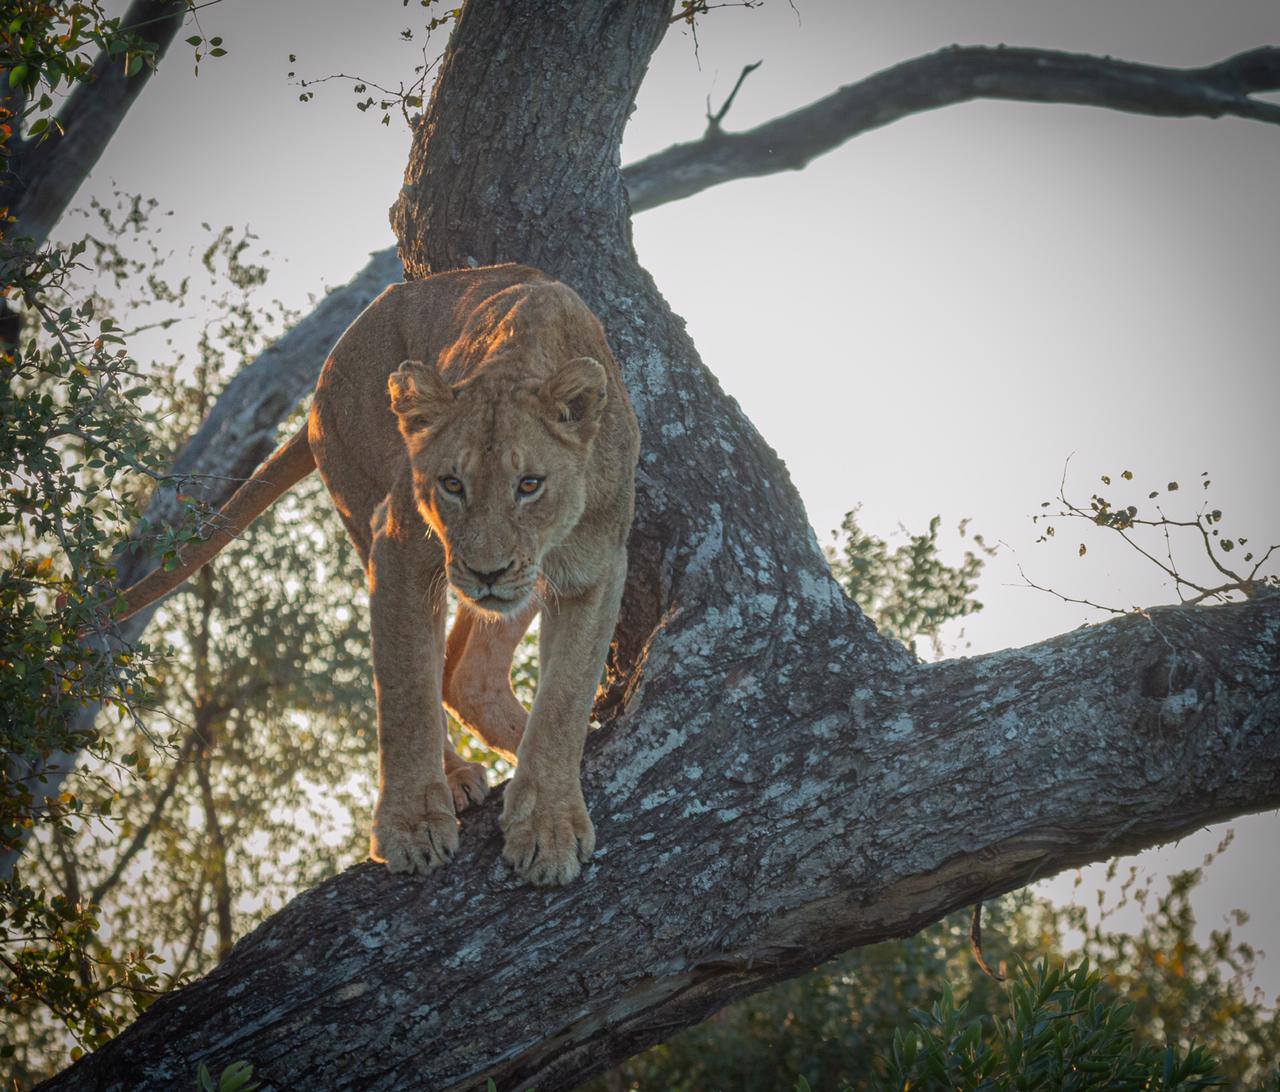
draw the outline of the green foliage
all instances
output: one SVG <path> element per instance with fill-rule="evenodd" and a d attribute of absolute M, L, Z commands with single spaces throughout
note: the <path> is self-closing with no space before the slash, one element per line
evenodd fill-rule
<path fill-rule="evenodd" d="M 42 140 L 63 133 L 54 110 L 60 96 L 74 85 L 89 81 L 99 57 L 118 64 L 129 78 L 157 65 L 158 45 L 148 37 L 148 24 L 122 29 L 121 17 L 107 15 L 109 5 L 100 0 L 78 0 L 68 3 L 45 0 L 20 0 L 6 5 L 0 26 L 0 92 L 5 92 L 5 101 L 0 110 L 0 155 L 15 134 L 15 124 L 25 124 L 26 136 Z M 208 39 L 202 31 L 186 40 L 195 48 L 196 68 L 203 56 L 225 56 L 221 38 Z M 187 8 L 200 27 L 194 12 L 204 4 L 187 0 Z"/>
<path fill-rule="evenodd" d="M 128 75 L 135 75 L 145 65 L 155 66 L 155 45 L 143 36 L 121 30 L 119 18 L 108 17 L 102 0 L 85 0 L 73 3 L 54 3 L 43 0 L 28 0 L 6 6 L 5 21 L 0 28 L 0 69 L 5 72 L 7 90 L 18 92 L 25 100 L 19 116 L 28 119 L 28 135 L 42 137 L 61 130 L 51 113 L 57 91 L 88 80 L 98 53 L 118 59 Z"/>
<path fill-rule="evenodd" d="M 10 1076 L 24 1084 L 62 1068 L 68 1054 L 102 1042 L 159 994 L 213 966 L 234 939 L 293 895 L 363 853 L 364 810 L 371 799 L 373 728 L 364 721 L 370 691 L 361 579 L 345 550 L 345 536 L 317 480 L 280 502 L 243 541 L 226 551 L 156 615 L 152 631 L 169 647 L 165 657 L 148 661 L 148 700 L 127 718 L 99 718 L 96 745 L 82 762 L 74 800 L 74 818 L 98 817 L 94 823 L 66 821 L 33 837 L 17 883 L 5 899 L 6 950 L 16 948 L 3 989 Z M 148 366 L 151 413 L 128 418 L 149 442 L 148 457 L 163 465 L 200 421 L 234 365 L 260 351 L 290 316 L 259 299 L 266 271 L 252 253 L 252 236 L 213 231 L 191 270 L 172 276 L 149 226 L 155 203 L 131 198 L 91 209 L 94 227 L 83 253 L 94 256 L 99 293 L 87 294 L 97 315 L 124 307 L 148 330 L 139 332 L 169 364 Z M 120 491 L 135 512 L 144 490 L 121 473 Z M 62 913 L 57 935 L 48 925 Z M 192 312 L 204 318 L 190 330 Z"/>
<path fill-rule="evenodd" d="M 88 750 L 104 771 L 138 766 L 138 750 L 114 750 L 78 713 L 101 705 L 136 730 L 144 728 L 139 713 L 156 687 L 149 655 L 119 643 L 111 632 L 113 557 L 137 512 L 135 475 L 155 475 L 149 435 L 139 419 L 136 402 L 148 392 L 116 322 L 71 285 L 86 245 L 36 251 L 4 209 L 0 256 L 5 300 L 21 306 L 26 331 L 0 347 L 0 706 L 5 710 L 0 739 L 6 757 L 0 772 L 0 848 L 10 854 L 34 831 L 61 845 L 92 812 L 78 791 L 62 791 L 47 775 L 66 755 Z M 97 1041 L 115 1026 L 102 1010 L 101 999 L 117 988 L 142 994 L 155 982 L 150 949 L 89 951 L 98 923 L 93 907 L 22 869 L 0 882 L 0 1007 L 8 1023 L 13 1011 L 38 1003 L 80 1040 Z M 56 96 L 90 79 L 97 54 L 119 61 L 128 76 L 155 62 L 155 46 L 137 33 L 123 31 L 97 1 L 63 4 L 31 1 L 10 5 L 0 24 L 0 70 L 5 73 L 0 115 L 0 151 L 5 167 L 23 125 L 28 139 L 42 141 L 61 131 L 52 113 Z"/>
<path fill-rule="evenodd" d="M 946 623 L 980 611 L 983 605 L 972 597 L 985 562 L 980 554 L 993 555 L 996 549 L 987 546 L 979 534 L 972 537 L 980 553 L 966 551 L 959 565 L 950 567 L 941 560 L 939 548 L 940 517 L 935 516 L 924 533 L 907 534 L 906 541 L 895 548 L 887 541 L 863 531 L 857 522 L 858 508 L 846 513 L 839 530 L 832 533 L 833 543 L 826 552 L 836 578 L 882 633 L 899 639 L 915 653 L 917 640 L 927 637 L 936 656 L 942 656 L 940 633 Z M 957 528 L 963 538 L 967 533 L 967 520 Z"/>
<path fill-rule="evenodd" d="M 148 467 L 156 461 L 150 435 L 139 416 L 136 402 L 148 393 L 138 364 L 125 348 L 121 329 L 89 299 L 78 298 L 70 282 L 86 249 L 83 242 L 63 250 L 21 254 L 10 267 L 12 291 L 25 305 L 29 331 L 0 358 L 0 701 L 6 713 L 0 732 L 6 760 L 0 772 L 0 848 L 12 852 L 36 829 L 62 840 L 72 835 L 75 821 L 92 814 L 79 791 L 66 791 L 47 775 L 64 754 L 89 751 L 102 771 L 136 765 L 137 746 L 116 749 L 78 715 L 83 709 L 101 706 L 142 739 L 149 733 L 139 711 L 155 697 L 154 661 L 145 649 L 126 647 L 115 638 L 109 620 L 115 603 L 113 555 L 125 544 L 138 508 L 138 475 L 170 484 Z M 101 983 L 90 984 L 92 961 L 84 947 L 96 924 L 90 908 L 73 899 L 55 896 L 20 870 L 0 883 L 0 946 L 6 971 L 2 1008 L 41 999 L 77 1035 L 90 1040 L 113 1029 L 100 1012 Z M 101 954 L 111 988 L 146 987 L 152 979 L 147 951 L 118 954 Z M 160 548 L 170 550 L 194 532 L 184 527 L 165 535 Z"/>
<path fill-rule="evenodd" d="M 915 1087 L 949 1088 L 961 1092 L 988 1088 L 1065 1089 L 1191 1089 L 1226 1083 L 1214 1077 L 1217 1062 L 1200 1047 L 1154 1046 L 1135 1043 L 1134 1006 L 1105 996 L 1100 974 L 1085 959 L 1073 966 L 1042 959 L 1034 969 L 1021 963 L 1008 988 L 1010 1016 L 1006 1021 L 966 1017 L 967 1003 L 956 1003 L 949 983 L 928 1011 L 912 1012 L 913 1025 L 894 1032 L 885 1087 L 903 1090 Z"/>
<path fill-rule="evenodd" d="M 0 735 L 6 758 L 0 773 L 0 849 L 12 853 L 34 829 L 61 843 L 89 813 L 79 793 L 54 789 L 46 773 L 66 755 L 89 750 L 103 769 L 138 766 L 137 751 L 115 752 L 77 713 L 99 705 L 136 727 L 155 684 L 148 654 L 118 643 L 111 631 L 113 557 L 137 512 L 135 474 L 162 480 L 154 471 L 150 439 L 137 414 L 137 401 L 148 393 L 116 322 L 70 286 L 73 273 L 80 268 L 85 244 L 35 251 L 5 209 L 0 254 L 5 299 L 22 307 L 26 330 L 11 344 L 0 345 L 0 705 L 6 712 Z M 98 924 L 92 908 L 17 871 L 0 883 L 0 958 L 5 970 L 0 1004 L 6 1012 L 39 1001 L 77 1037 L 92 1041 L 113 1028 L 101 1011 L 100 998 L 112 989 L 146 990 L 154 980 L 149 950 L 89 955 L 88 946 Z M 7 161 L 24 125 L 28 139 L 43 141 L 61 131 L 53 112 L 57 96 L 90 79 L 98 56 L 119 62 L 128 76 L 155 62 L 156 46 L 140 34 L 124 31 L 97 0 L 65 4 L 27 0 L 9 6 L 0 25 L 0 70 L 5 74 L 0 114 L 0 155 Z M 169 535 L 171 550 L 185 532 Z"/>
<path fill-rule="evenodd" d="M 795 1086 L 799 1076 L 816 1089 L 892 1087 L 893 1064 L 907 1065 L 905 1037 L 914 1036 L 922 1052 L 926 1033 L 951 1049 L 971 1021 L 964 1022 L 955 1036 L 940 1035 L 932 1015 L 947 983 L 945 1011 L 981 1015 L 983 1052 L 1000 1050 L 999 1030 L 990 1014 L 1014 1010 L 1013 983 L 998 984 L 979 970 L 968 949 L 969 914 L 954 914 L 914 936 L 853 951 L 798 979 L 782 983 L 735 1004 L 694 1027 L 624 1063 L 607 1079 L 584 1086 L 592 1092 L 623 1088 L 648 1092 L 766 1092 Z M 1138 1054 L 1188 1058 L 1198 1042 L 1217 1059 L 1217 1074 L 1233 1088 L 1280 1088 L 1274 1059 L 1280 1058 L 1280 1014 L 1248 994 L 1247 983 L 1257 964 L 1257 953 L 1232 939 L 1230 928 L 1214 932 L 1207 944 L 1196 943 L 1190 899 L 1205 873 L 1198 869 L 1172 877 L 1166 892 L 1158 898 L 1132 874 L 1121 889 L 1121 901 L 1092 924 L 1082 906 L 1057 906 L 1023 891 L 988 904 L 984 928 L 989 956 L 1018 965 L 1020 959 L 1089 964 L 1101 978 L 1097 1003 L 1114 1006 L 1117 999 L 1132 1011 L 1122 1020 Z M 1108 929 L 1109 917 L 1131 901 L 1148 910 L 1142 928 L 1133 934 Z M 1025 1085 L 995 1081 L 989 1087 L 1065 1087 L 1052 1083 Z M 924 1079 L 911 1087 L 954 1087 Z M 925 1025 L 912 1021 L 911 1011 L 924 1015 Z"/>
<path fill-rule="evenodd" d="M 248 1062 L 240 1061 L 227 1066 L 221 1074 L 216 1085 L 206 1065 L 201 1062 L 197 1070 L 197 1089 L 201 1092 L 250 1092 L 261 1087 L 259 1083 L 252 1081 L 253 1067 Z"/>

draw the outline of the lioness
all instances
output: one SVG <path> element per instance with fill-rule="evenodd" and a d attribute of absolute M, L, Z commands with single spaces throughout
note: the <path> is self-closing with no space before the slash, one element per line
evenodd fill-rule
<path fill-rule="evenodd" d="M 579 768 L 590 710 L 618 612 L 623 587 L 639 439 L 636 421 L 600 324 L 573 290 L 533 268 L 507 265 L 446 273 L 388 288 L 342 335 L 322 370 L 307 425 L 277 450 L 223 507 L 213 535 L 184 549 L 175 571 L 154 573 L 125 591 L 125 617 L 181 584 L 299 479 L 318 468 L 365 566 L 370 589 L 381 786 L 372 825 L 371 856 L 399 872 L 425 872 L 450 860 L 458 844 L 456 813 L 484 796 L 484 769 L 461 759 L 450 746 L 442 704 L 492 749 L 519 759 L 503 805 L 504 856 L 525 879 L 537 884 L 569 883 L 594 849 L 594 831 L 581 791 Z M 528 716 L 509 688 L 513 650 L 540 610 L 540 680 L 532 711 Z M 445 642 L 445 582 L 458 594 L 458 616 Z"/>

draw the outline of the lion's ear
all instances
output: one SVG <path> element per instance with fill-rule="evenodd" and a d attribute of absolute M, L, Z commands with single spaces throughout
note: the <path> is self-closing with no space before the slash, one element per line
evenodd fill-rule
<path fill-rule="evenodd" d="M 585 441 L 594 435 L 599 425 L 599 419 L 607 398 L 606 373 L 601 364 L 591 357 L 580 357 L 566 363 L 539 387 L 539 397 L 546 410 L 565 431 Z"/>
<path fill-rule="evenodd" d="M 391 408 L 398 417 L 402 430 L 406 435 L 433 426 L 453 405 L 455 398 L 454 392 L 435 369 L 419 361 L 405 360 L 388 379 Z"/>

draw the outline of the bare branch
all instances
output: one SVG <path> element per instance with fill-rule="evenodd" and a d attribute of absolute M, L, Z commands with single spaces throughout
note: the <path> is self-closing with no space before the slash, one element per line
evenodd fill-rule
<path fill-rule="evenodd" d="M 799 169 L 855 136 L 926 110 L 979 99 L 1075 104 L 1164 117 L 1233 116 L 1280 124 L 1280 106 L 1250 96 L 1280 89 L 1280 48 L 1261 48 L 1200 69 L 1173 69 L 1081 54 L 1005 47 L 953 47 L 891 67 L 800 109 L 743 133 L 715 132 L 693 142 L 674 146 L 627 167 L 625 177 L 633 211 L 642 211 L 734 179 Z"/>
<path fill-rule="evenodd" d="M 721 124 L 744 81 L 750 74 L 760 67 L 763 61 L 757 62 L 744 66 L 733 88 L 718 112 L 713 115 L 710 110 L 709 100 L 707 113 L 708 127 L 708 134 L 721 132 Z"/>
<path fill-rule="evenodd" d="M 708 0 L 681 0 L 679 11 L 669 17 L 668 23 L 685 22 L 691 26 L 695 25 L 696 16 L 706 14 L 715 9 L 739 7 L 749 9 L 760 6 L 763 0 L 726 0 L 720 3 L 712 3 Z"/>
<path fill-rule="evenodd" d="M 980 970 L 988 977 L 997 982 L 1005 982 L 1007 975 L 1003 962 L 998 971 L 990 967 L 985 957 L 983 946 L 981 921 L 983 903 L 980 901 L 974 904 L 971 918 L 970 937 L 971 951 Z"/>
<path fill-rule="evenodd" d="M 1027 577 L 1020 564 L 1018 571 L 1024 582 L 1023 586 L 1044 593 L 1052 595 L 1064 602 L 1086 606 L 1097 610 L 1116 615 L 1123 615 L 1130 612 L 1123 609 L 1103 605 L 1087 599 L 1071 597 L 1053 589 L 1036 584 Z"/>

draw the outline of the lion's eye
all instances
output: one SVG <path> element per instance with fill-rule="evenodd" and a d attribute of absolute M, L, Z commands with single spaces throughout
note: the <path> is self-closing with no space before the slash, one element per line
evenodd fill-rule
<path fill-rule="evenodd" d="M 442 491 L 452 496 L 461 497 L 465 492 L 463 484 L 458 478 L 451 476 L 444 476 L 439 479 L 438 483 Z"/>
<path fill-rule="evenodd" d="M 521 478 L 517 486 L 517 492 L 519 496 L 528 498 L 537 494 L 542 488 L 545 478 L 538 476 L 526 476 Z"/>

